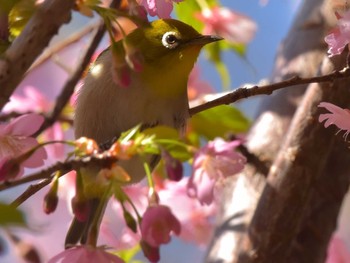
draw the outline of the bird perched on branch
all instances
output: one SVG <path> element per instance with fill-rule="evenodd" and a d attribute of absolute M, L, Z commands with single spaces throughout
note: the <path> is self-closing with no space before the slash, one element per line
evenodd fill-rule
<path fill-rule="evenodd" d="M 187 84 L 189 75 L 199 55 L 201 48 L 206 44 L 220 40 L 221 37 L 202 35 L 190 26 L 180 21 L 169 19 L 162 19 L 150 23 L 133 31 L 122 40 L 118 42 L 99 56 L 86 78 L 77 100 L 75 116 L 75 134 L 77 138 L 83 136 L 91 138 L 100 144 L 107 142 L 119 136 L 123 132 L 139 124 L 143 127 L 152 127 L 158 125 L 165 125 L 181 130 L 185 129 L 186 120 L 189 116 L 189 109 L 187 95 Z M 92 200 L 92 208 L 88 219 L 84 222 L 74 219 L 66 239 L 66 246 L 80 242 L 84 244 L 87 240 L 93 212 L 100 203 L 98 193 L 86 195 Z M 131 179 L 130 183 L 138 182 L 145 176 L 144 167 L 139 157 L 135 156 L 130 160 L 119 163 L 129 175 Z M 96 176 L 98 170 L 90 167 L 83 174 L 92 177 Z"/>

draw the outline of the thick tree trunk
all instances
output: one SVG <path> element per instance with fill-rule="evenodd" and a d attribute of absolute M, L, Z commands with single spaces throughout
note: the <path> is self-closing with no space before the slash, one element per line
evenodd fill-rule
<path fill-rule="evenodd" d="M 338 105 L 350 104 L 349 90 L 350 80 L 346 79 L 332 83 L 316 84 L 311 85 L 305 95 L 294 117 L 284 143 L 269 173 L 267 181 L 245 238 L 245 246 L 240 253 L 240 262 L 279 263 L 292 258 L 293 242 L 297 237 L 300 232 L 305 213 L 314 205 L 310 202 L 316 186 L 322 181 L 322 185 L 329 189 L 329 185 L 325 185 L 322 179 L 322 173 L 325 168 L 335 141 L 334 130 L 324 128 L 322 124 L 318 123 L 318 118 L 320 111 L 317 106 L 321 101 L 329 101 Z M 334 223 L 330 221 L 331 225 L 323 226 L 328 230 L 316 229 L 321 238 L 316 241 L 325 249 L 331 234 L 335 227 Z M 343 56 L 338 58 L 336 63 L 331 63 L 326 57 L 320 74 L 326 74 L 331 72 L 335 69 L 340 69 L 341 61 L 345 61 L 347 57 Z M 309 246 L 299 253 L 298 262 L 302 261 L 307 255 L 310 259 L 306 262 L 323 262 L 314 260 L 315 255 L 308 252 Z M 322 254 L 321 258 L 324 260 L 325 251 L 314 250 Z M 339 167 L 344 167 L 347 163 L 342 163 Z M 307 222 L 315 226 L 313 222 Z"/>
<path fill-rule="evenodd" d="M 304 1 L 297 15 L 288 36 L 282 44 L 276 58 L 275 68 L 271 78 L 273 82 L 282 80 L 294 75 L 307 76 L 316 75 L 320 64 L 325 55 L 326 47 L 323 39 L 326 33 L 334 23 L 335 19 L 328 1 L 314 0 Z M 207 256 L 206 262 L 240 262 L 238 256 L 242 250 L 247 247 L 247 241 L 244 237 L 261 193 L 264 188 L 266 175 L 253 164 L 249 164 L 239 177 L 228 183 L 225 192 L 215 234 Z M 299 87 L 293 87 L 280 91 L 264 100 L 259 111 L 259 116 L 248 136 L 248 141 L 247 145 L 250 151 L 268 164 L 272 164 L 285 138 L 291 119 L 300 100 L 305 90 L 306 85 Z"/>

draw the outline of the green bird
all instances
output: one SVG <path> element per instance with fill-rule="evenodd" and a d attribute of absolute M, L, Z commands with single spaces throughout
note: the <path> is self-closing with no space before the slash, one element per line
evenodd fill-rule
<path fill-rule="evenodd" d="M 129 71 L 128 84 L 125 88 L 116 81 L 114 74 L 120 76 L 118 69 L 114 65 L 113 56 L 111 48 L 104 51 L 98 58 L 86 78 L 83 86 L 78 96 L 75 115 L 75 133 L 76 139 L 83 136 L 94 139 L 97 143 L 102 144 L 120 136 L 120 134 L 140 124 L 144 127 L 152 127 L 158 125 L 166 125 L 181 131 L 185 129 L 186 121 L 189 116 L 189 107 L 187 93 L 187 84 L 189 76 L 203 46 L 222 39 L 216 36 L 202 35 L 190 26 L 180 21 L 171 19 L 160 19 L 136 29 L 113 47 L 119 50 L 125 50 L 125 44 L 142 56 L 139 62 L 142 69 Z M 101 201 L 100 199 L 105 189 L 94 181 L 98 172 L 97 167 L 88 167 L 82 171 L 85 195 L 91 200 L 90 214 L 87 220 L 82 222 L 75 218 L 68 232 L 66 239 L 66 247 L 77 243 L 86 244 L 92 220 Z M 140 158 L 136 156 L 130 160 L 117 162 L 125 169 L 131 179 L 129 183 L 136 183 L 145 177 L 144 165 Z M 149 159 L 150 165 L 154 166 L 156 161 Z M 107 200 L 103 206 L 105 208 Z"/>

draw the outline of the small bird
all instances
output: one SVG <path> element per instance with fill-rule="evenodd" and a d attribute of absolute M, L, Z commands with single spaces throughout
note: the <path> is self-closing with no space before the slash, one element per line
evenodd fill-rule
<path fill-rule="evenodd" d="M 78 95 L 74 121 L 76 138 L 84 136 L 95 140 L 99 145 L 119 137 L 121 133 L 140 124 L 144 127 L 152 127 L 158 125 L 164 125 L 172 127 L 180 131 L 184 130 L 189 113 L 189 108 L 187 94 L 187 84 L 189 75 L 199 55 L 201 48 L 205 45 L 222 39 L 221 37 L 209 35 L 202 35 L 190 26 L 180 21 L 171 19 L 159 19 L 136 29 L 116 44 L 115 48 L 124 50 L 126 44 L 141 55 L 140 64 L 141 69 L 129 71 L 129 83 L 125 87 L 116 81 L 112 71 L 116 70 L 113 64 L 113 56 L 111 48 L 106 50 L 99 56 L 85 79 L 84 84 Z M 78 243 L 86 243 L 86 236 L 89 229 L 89 222 L 80 222 L 75 217 L 66 238 L 66 247 Z M 135 183 L 139 181 L 145 176 L 144 167 L 139 157 L 134 157 L 130 160 L 118 162 L 129 175 L 131 179 L 130 183 Z M 99 171 L 88 166 L 88 171 L 84 171 L 84 175 L 89 172 L 93 178 Z M 95 202 L 95 208 L 100 192 L 94 196 L 88 196 Z"/>

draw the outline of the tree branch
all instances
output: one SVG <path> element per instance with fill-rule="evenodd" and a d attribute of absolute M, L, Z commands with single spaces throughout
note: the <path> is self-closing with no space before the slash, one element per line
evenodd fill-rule
<path fill-rule="evenodd" d="M 43 51 L 51 39 L 58 31 L 61 25 L 70 21 L 71 17 L 71 11 L 76 1 L 68 0 L 48 0 L 41 4 L 37 11 L 32 17 L 22 32 L 14 41 L 0 60 L 0 111 L 7 102 L 8 102 L 10 97 L 22 79 L 25 73 L 34 61 Z"/>
<path fill-rule="evenodd" d="M 110 167 L 114 163 L 118 161 L 117 157 L 111 156 L 104 156 L 103 158 L 96 156 L 89 157 L 83 157 L 72 160 L 65 162 L 59 162 L 45 169 L 30 175 L 21 178 L 16 180 L 10 181 L 6 181 L 0 184 L 0 192 L 23 184 L 35 181 L 44 179 L 44 180 L 36 184 L 29 186 L 26 191 L 19 196 L 16 200 L 12 202 L 13 205 L 18 206 L 28 199 L 31 196 L 50 183 L 54 176 L 54 172 L 60 171 L 62 175 L 63 175 L 73 170 L 78 170 L 83 167 L 90 165 L 94 165 L 97 167 L 103 168 Z"/>
<path fill-rule="evenodd" d="M 310 87 L 296 113 L 285 141 L 268 175 L 268 180 L 261 197 L 249 229 L 249 234 L 246 239 L 247 249 L 241 253 L 241 262 L 247 263 L 257 262 L 261 263 L 280 262 L 286 262 L 292 250 L 292 244 L 299 232 L 300 226 L 309 201 L 324 168 L 334 143 L 333 131 L 324 128 L 322 124 L 318 123 L 318 106 L 321 101 L 329 101 L 336 104 L 350 105 L 350 99 L 348 87 L 350 83 L 349 79 L 345 81 L 336 81 L 332 83 L 315 84 Z M 326 58 L 321 71 L 335 70 L 333 64 Z M 339 68 L 340 60 L 346 57 L 342 55 L 334 65 Z M 330 237 L 331 229 L 325 238 L 326 244 Z M 313 254 L 308 262 L 324 262 L 313 260 Z M 323 257 L 326 252 L 322 251 Z"/>
<path fill-rule="evenodd" d="M 269 95 L 276 91 L 287 87 L 305 84 L 315 83 L 319 83 L 332 82 L 338 79 L 346 78 L 350 77 L 350 68 L 346 67 L 341 70 L 333 72 L 325 75 L 313 77 L 305 78 L 295 76 L 283 81 L 275 83 L 262 86 L 255 86 L 249 87 L 239 88 L 230 93 L 218 98 L 200 105 L 194 107 L 190 109 L 190 114 L 191 116 L 205 110 L 221 105 L 227 105 L 242 99 L 259 95 Z"/>
<path fill-rule="evenodd" d="M 54 124 L 72 95 L 74 91 L 76 85 L 80 79 L 86 67 L 89 65 L 91 58 L 104 35 L 106 29 L 103 20 L 101 19 L 98 29 L 90 45 L 81 61 L 75 70 L 65 84 L 60 94 L 56 99 L 55 106 L 50 116 L 46 118 L 40 129 L 36 132 L 34 136 L 37 136 L 45 130 Z"/>
<path fill-rule="evenodd" d="M 74 33 L 68 37 L 64 39 L 58 43 L 51 46 L 51 45 L 39 56 L 31 66 L 26 73 L 26 75 L 30 73 L 33 69 L 37 67 L 43 63 L 55 54 L 70 45 L 78 41 L 83 37 L 95 31 L 99 26 L 99 21 L 95 21 L 95 22 L 86 26 L 79 31 Z"/>
<path fill-rule="evenodd" d="M 37 136 L 46 129 L 54 124 L 72 95 L 74 91 L 76 85 L 80 79 L 84 71 L 89 64 L 91 60 L 91 58 L 104 35 L 106 28 L 103 19 L 100 19 L 97 32 L 91 42 L 90 45 L 81 61 L 75 70 L 65 84 L 60 94 L 56 100 L 55 106 L 53 110 L 51 115 L 47 118 L 46 118 L 44 122 L 40 128 L 34 135 Z M 113 0 L 110 6 L 116 8 L 118 8 L 120 4 L 120 0 Z"/>

